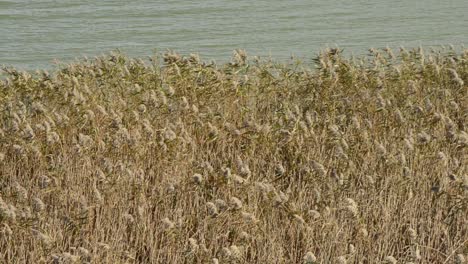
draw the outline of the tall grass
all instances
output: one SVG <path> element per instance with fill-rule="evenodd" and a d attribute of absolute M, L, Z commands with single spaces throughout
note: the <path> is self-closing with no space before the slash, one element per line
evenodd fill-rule
<path fill-rule="evenodd" d="M 32 74 L 5 67 L 7 78 L 0 82 L 0 259 L 6 263 L 378 263 L 465 263 L 468 252 L 468 173 L 467 169 L 468 125 L 468 51 L 405 49 L 396 52 L 372 49 L 368 57 L 352 58 L 341 55 L 339 50 L 325 50 L 318 55 L 313 70 L 298 62 L 287 64 L 247 57 L 244 51 L 236 51 L 230 63 L 219 65 L 203 62 L 195 55 L 183 57 L 175 53 L 167 53 L 148 62 L 128 58 L 118 53 L 72 64 L 51 73 L 43 71 Z"/>

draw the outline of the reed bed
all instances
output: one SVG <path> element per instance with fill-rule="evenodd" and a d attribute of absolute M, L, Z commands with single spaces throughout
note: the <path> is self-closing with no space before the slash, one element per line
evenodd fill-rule
<path fill-rule="evenodd" d="M 4 67 L 6 78 L 0 82 L 0 258 L 3 263 L 372 263 L 466 263 L 468 251 L 468 177 L 467 164 L 468 130 L 468 50 L 451 50 L 402 49 L 397 51 L 370 49 L 368 56 L 358 58 L 342 55 L 338 49 L 325 49 L 314 60 L 313 67 L 298 61 L 283 63 L 250 57 L 242 50 L 235 51 L 230 64 L 205 63 L 196 55 L 184 56 L 171 52 L 155 56 L 148 61 L 128 58 L 117 52 L 67 65 L 51 73 L 40 71 L 33 74 Z"/>

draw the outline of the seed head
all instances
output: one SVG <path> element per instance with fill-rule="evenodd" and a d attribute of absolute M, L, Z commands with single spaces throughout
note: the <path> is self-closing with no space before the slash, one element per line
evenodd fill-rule
<path fill-rule="evenodd" d="M 447 69 L 450 73 L 453 79 L 459 78 L 459 76 L 456 70 L 451 68 L 447 68 Z"/>
<path fill-rule="evenodd" d="M 411 140 L 407 138 L 404 139 L 405 146 L 409 151 L 413 151 L 414 150 L 414 146 Z"/>
<path fill-rule="evenodd" d="M 78 142 L 81 147 L 89 147 L 93 144 L 93 140 L 90 136 L 79 133 L 78 138 Z"/>
<path fill-rule="evenodd" d="M 169 85 L 166 85 L 165 88 L 166 88 L 166 92 L 169 97 L 173 96 L 175 93 L 175 91 L 173 87 Z"/>
<path fill-rule="evenodd" d="M 173 229 L 175 226 L 175 224 L 166 217 L 167 218 L 162 219 L 163 227 L 166 231 L 169 230 Z"/>
<path fill-rule="evenodd" d="M 300 121 L 299 124 L 300 129 L 307 135 L 309 131 L 309 129 L 307 125 L 304 121 Z"/>
<path fill-rule="evenodd" d="M 17 182 L 15 184 L 15 193 L 19 199 L 23 200 L 27 200 L 28 196 L 28 193 L 26 189 Z"/>
<path fill-rule="evenodd" d="M 209 122 L 207 124 L 209 128 L 209 130 L 208 137 L 214 139 L 214 138 L 218 137 L 219 134 L 218 129 Z"/>
<path fill-rule="evenodd" d="M 398 108 L 395 112 L 395 117 L 398 123 L 403 124 L 406 122 L 406 121 L 402 113 Z"/>
<path fill-rule="evenodd" d="M 353 127 L 358 130 L 362 127 L 361 126 L 359 119 L 355 116 L 354 115 L 351 119 Z"/>
<path fill-rule="evenodd" d="M 239 236 L 240 240 L 245 241 L 249 240 L 250 238 L 250 236 L 247 232 L 243 231 L 239 234 Z"/>
<path fill-rule="evenodd" d="M 52 145 L 56 143 L 60 142 L 60 138 L 58 134 L 56 132 L 52 131 L 47 133 L 46 138 L 47 144 Z"/>
<path fill-rule="evenodd" d="M 309 128 L 312 128 L 312 126 L 314 122 L 312 116 L 310 112 L 306 112 L 305 117 L 306 123 Z"/>
<path fill-rule="evenodd" d="M 329 126 L 329 131 L 331 135 L 331 136 L 336 137 L 342 136 L 341 135 L 341 133 L 338 126 L 334 124 Z"/>
<path fill-rule="evenodd" d="M 377 96 L 377 101 L 376 103 L 377 109 L 384 109 L 386 106 L 386 102 L 385 100 L 380 93 Z"/>
<path fill-rule="evenodd" d="M 79 86 L 79 82 L 77 78 L 74 76 L 72 76 L 72 83 L 75 87 Z"/>
<path fill-rule="evenodd" d="M 100 242 L 96 244 L 98 245 L 97 246 L 101 249 L 106 250 L 106 251 L 111 249 L 111 248 L 108 244 Z"/>
<path fill-rule="evenodd" d="M 465 257 L 464 254 L 457 254 L 455 257 L 455 263 L 458 264 L 466 264 L 467 262 Z"/>
<path fill-rule="evenodd" d="M 310 210 L 309 209 L 308 214 L 313 220 L 319 219 L 317 218 L 320 218 L 321 214 L 316 210 Z"/>
<path fill-rule="evenodd" d="M 353 244 L 349 244 L 348 247 L 348 254 L 352 254 L 351 255 L 356 253 L 356 250 L 354 245 Z"/>
<path fill-rule="evenodd" d="M 232 174 L 231 177 L 232 181 L 237 184 L 243 184 L 247 182 L 248 180 L 243 178 L 240 176 L 236 174 Z"/>
<path fill-rule="evenodd" d="M 446 165 L 448 161 L 448 159 L 444 152 L 441 151 L 437 153 L 437 159 L 441 161 L 444 165 Z"/>
<path fill-rule="evenodd" d="M 359 229 L 359 234 L 363 237 L 365 238 L 368 237 L 369 234 L 366 228 L 364 227 L 363 227 Z"/>
<path fill-rule="evenodd" d="M 335 149 L 335 153 L 336 157 L 337 157 L 347 160 L 348 158 L 348 157 L 344 150 L 342 146 L 338 145 Z"/>
<path fill-rule="evenodd" d="M 32 110 L 37 114 L 39 114 L 47 112 L 47 111 L 43 104 L 39 102 L 34 102 L 32 105 Z"/>
<path fill-rule="evenodd" d="M 220 199 L 216 199 L 215 202 L 214 202 L 219 211 L 223 211 L 227 209 L 228 207 L 227 203 L 224 200 Z"/>
<path fill-rule="evenodd" d="M 385 263 L 392 264 L 396 264 L 397 262 L 397 260 L 392 256 L 387 256 L 386 258 L 385 256 L 385 260 L 384 258 Z"/>
<path fill-rule="evenodd" d="M 241 200 L 240 200 L 236 197 L 231 197 L 230 202 L 232 208 L 236 210 L 240 210 L 242 207 L 243 206 Z"/>
<path fill-rule="evenodd" d="M 397 157 L 397 160 L 400 165 L 405 165 L 406 163 L 406 157 L 404 153 L 402 152 L 400 152 Z"/>
<path fill-rule="evenodd" d="M 39 177 L 39 187 L 42 189 L 47 188 L 51 182 L 51 179 L 48 177 L 44 175 L 43 175 Z"/>
<path fill-rule="evenodd" d="M 242 214 L 242 218 L 248 223 L 254 223 L 254 224 L 258 222 L 257 218 L 251 213 L 245 212 L 240 213 Z"/>
<path fill-rule="evenodd" d="M 10 237 L 13 233 L 13 232 L 10 227 L 7 223 L 2 224 L 4 225 L 0 233 L 2 235 L 5 237 Z"/>
<path fill-rule="evenodd" d="M 347 211 L 349 212 L 355 217 L 357 216 L 359 212 L 357 203 L 352 199 L 350 198 L 346 198 L 345 201 L 347 205 L 346 206 Z"/>
<path fill-rule="evenodd" d="M 139 109 L 137 110 L 141 113 L 145 113 L 147 110 L 146 105 L 144 104 L 140 104 L 137 109 Z"/>
<path fill-rule="evenodd" d="M 137 83 L 135 84 L 134 84 L 132 92 L 135 94 L 140 93 L 142 90 L 141 86 Z M 131 90 L 131 87 L 130 88 Z"/>
<path fill-rule="evenodd" d="M 10 125 L 10 128 L 9 129 L 13 132 L 18 132 L 19 130 L 19 126 L 18 122 L 13 120 Z"/>
<path fill-rule="evenodd" d="M 320 163 L 314 160 L 312 162 L 312 166 L 316 173 L 317 173 L 321 176 L 325 176 L 327 172 L 327 171 L 324 166 Z"/>
<path fill-rule="evenodd" d="M 202 167 L 209 173 L 211 174 L 214 173 L 214 169 L 213 167 L 209 161 L 206 161 L 202 163 Z"/>
<path fill-rule="evenodd" d="M 229 182 L 230 181 L 232 177 L 231 170 L 230 168 L 224 168 L 223 171 L 223 176 L 226 182 Z"/>
<path fill-rule="evenodd" d="M 126 213 L 122 215 L 122 217 L 124 220 L 126 222 L 131 224 L 132 223 L 135 221 L 133 216 L 131 214 L 127 213 Z"/>
<path fill-rule="evenodd" d="M 461 132 L 456 135 L 458 143 L 462 146 L 466 146 L 464 147 L 468 146 L 468 133 L 467 133 L 464 131 L 459 131 Z"/>
<path fill-rule="evenodd" d="M 304 262 L 304 264 L 315 264 L 317 260 L 316 256 L 312 253 L 313 252 L 308 251 L 303 258 Z"/>
<path fill-rule="evenodd" d="M 461 109 L 460 108 L 458 104 L 454 101 L 451 101 L 449 104 L 450 107 L 452 111 L 457 112 Z"/>
<path fill-rule="evenodd" d="M 92 110 L 88 109 L 84 111 L 83 118 L 86 120 L 94 120 L 95 118 L 95 114 Z"/>
<path fill-rule="evenodd" d="M 380 157 L 382 157 L 386 155 L 387 151 L 385 147 L 381 143 L 377 142 L 376 141 L 375 145 L 377 153 Z"/>
<path fill-rule="evenodd" d="M 104 200 L 98 188 L 97 189 L 96 183 L 95 185 L 94 183 L 92 191 L 93 190 L 94 197 L 96 201 L 98 204 L 102 204 Z"/>
<path fill-rule="evenodd" d="M 0 196 L 0 219 L 4 219 L 9 220 L 13 222 L 16 220 L 16 214 L 12 207 L 11 207 L 2 200 Z"/>
<path fill-rule="evenodd" d="M 304 219 L 302 218 L 303 217 L 297 214 L 294 214 L 293 217 L 294 220 L 298 223 L 302 225 L 304 225 L 306 223 Z"/>
<path fill-rule="evenodd" d="M 24 138 L 28 140 L 34 139 L 35 135 L 34 131 L 30 125 L 31 124 L 26 124 L 23 133 L 24 131 Z"/>
<path fill-rule="evenodd" d="M 82 247 L 78 247 L 78 251 L 79 255 L 81 255 L 83 257 L 88 257 L 90 254 L 89 250 L 86 250 L 88 249 Z"/>
<path fill-rule="evenodd" d="M 199 184 L 201 184 L 203 181 L 203 176 L 201 174 L 195 173 L 197 174 L 194 174 L 192 178 L 193 178 L 194 183 Z"/>
<path fill-rule="evenodd" d="M 345 256 L 339 256 L 337 259 L 337 263 L 340 264 L 347 264 L 347 260 Z"/>
<path fill-rule="evenodd" d="M 217 206 L 213 203 L 211 202 L 207 202 L 206 205 L 208 212 L 211 216 L 215 216 L 218 215 L 218 210 Z"/>
<path fill-rule="evenodd" d="M 200 113 L 199 112 L 199 111 L 198 107 L 194 104 L 192 106 L 192 112 L 196 114 Z"/>
<path fill-rule="evenodd" d="M 221 250 L 221 255 L 225 258 L 230 258 L 232 255 L 231 250 L 229 248 L 225 247 L 224 246 Z"/>
<path fill-rule="evenodd" d="M 428 134 L 424 131 L 421 132 L 417 135 L 418 139 L 419 142 L 423 144 L 428 143 L 431 139 L 430 135 Z"/>
<path fill-rule="evenodd" d="M 184 110 L 188 110 L 190 109 L 190 105 L 186 97 L 184 95 L 181 99 L 182 103 L 182 106 Z"/>
<path fill-rule="evenodd" d="M 32 207 L 35 213 L 36 212 L 40 212 L 44 210 L 45 208 L 45 204 L 43 202 L 40 198 L 37 197 L 33 199 L 32 203 Z"/>
<path fill-rule="evenodd" d="M 231 253 L 231 255 L 233 258 L 238 259 L 242 257 L 242 253 L 240 249 L 240 248 L 235 245 L 231 245 L 229 249 L 230 249 Z"/>
<path fill-rule="evenodd" d="M 198 251 L 199 247 L 197 240 L 193 238 L 189 238 L 189 242 L 190 252 L 192 252 L 193 253 Z"/>
<path fill-rule="evenodd" d="M 164 136 L 165 140 L 169 142 L 175 140 L 177 137 L 176 133 L 169 128 L 167 128 L 164 133 Z"/>
<path fill-rule="evenodd" d="M 413 257 L 415 260 L 419 260 L 423 257 L 421 257 L 421 253 L 419 247 L 417 247 L 412 251 Z"/>
<path fill-rule="evenodd" d="M 53 241 L 51 237 L 46 234 L 43 233 L 35 229 L 31 229 L 32 232 L 35 237 L 43 243 L 48 246 L 52 244 Z"/>
<path fill-rule="evenodd" d="M 62 263 L 78 263 L 80 259 L 80 257 L 72 254 L 68 252 L 65 252 L 61 254 L 61 259 Z"/>
<path fill-rule="evenodd" d="M 286 194 L 281 191 L 278 192 L 280 193 L 275 193 L 277 194 L 273 197 L 273 201 L 275 206 L 279 206 L 286 203 L 289 199 L 289 198 Z"/>
<path fill-rule="evenodd" d="M 408 83 L 408 89 L 410 93 L 416 93 L 417 91 L 417 85 L 415 81 L 411 80 L 409 80 Z"/>
<path fill-rule="evenodd" d="M 350 150 L 349 149 L 349 146 L 345 138 L 341 138 L 340 141 L 341 147 L 346 151 Z"/>
<path fill-rule="evenodd" d="M 247 164 L 244 164 L 241 169 L 240 171 L 240 175 L 247 178 L 248 179 L 250 178 L 251 174 L 251 172 Z"/>
<path fill-rule="evenodd" d="M 417 234 L 416 230 L 412 229 L 414 228 L 409 228 L 408 230 L 408 234 L 409 238 L 413 241 L 417 239 Z"/>
<path fill-rule="evenodd" d="M 285 169 L 281 163 L 280 163 L 276 164 L 276 166 L 275 171 L 276 175 L 280 176 L 284 175 L 285 171 L 286 171 Z"/>

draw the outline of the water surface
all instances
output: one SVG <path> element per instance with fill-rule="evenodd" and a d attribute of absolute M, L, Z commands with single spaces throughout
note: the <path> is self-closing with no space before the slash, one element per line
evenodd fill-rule
<path fill-rule="evenodd" d="M 0 63 L 27 69 L 50 67 L 55 59 L 65 62 L 84 55 L 94 56 L 117 48 L 132 56 L 144 57 L 151 54 L 156 49 L 160 51 L 172 49 L 185 54 L 193 52 L 199 53 L 202 58 L 227 61 L 236 47 L 246 49 L 249 54 L 273 57 L 279 59 L 287 58 L 293 55 L 301 57 L 311 57 L 322 48 L 337 45 L 349 51 L 363 53 L 370 47 L 426 46 L 451 44 L 460 45 L 468 43 L 468 1 L 464 0 L 355 0 L 351 1 L 299 0 L 284 1 L 280 0 L 209 0 L 199 1 L 177 0 L 156 1 L 142 0 L 135 1 L 109 0 L 94 1 L 84 0 L 0 0 Z"/>

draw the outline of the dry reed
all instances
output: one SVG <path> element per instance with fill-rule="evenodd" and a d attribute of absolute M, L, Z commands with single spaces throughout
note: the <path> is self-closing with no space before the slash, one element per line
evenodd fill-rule
<path fill-rule="evenodd" d="M 197 55 L 185 57 L 172 52 L 146 62 L 128 58 L 118 53 L 68 65 L 51 73 L 40 71 L 33 74 L 5 67 L 6 78 L 0 82 L 0 261 L 7 263 L 386 263 L 466 263 L 468 232 L 467 116 L 468 50 L 459 52 L 449 49 L 427 51 L 422 49 L 393 51 L 372 49 L 367 58 L 348 58 L 336 50 L 323 50 L 315 60 L 315 70 L 297 61 L 282 64 L 267 60 L 250 60 L 244 51 L 236 51 L 231 62 L 223 65 L 202 62 Z"/>

